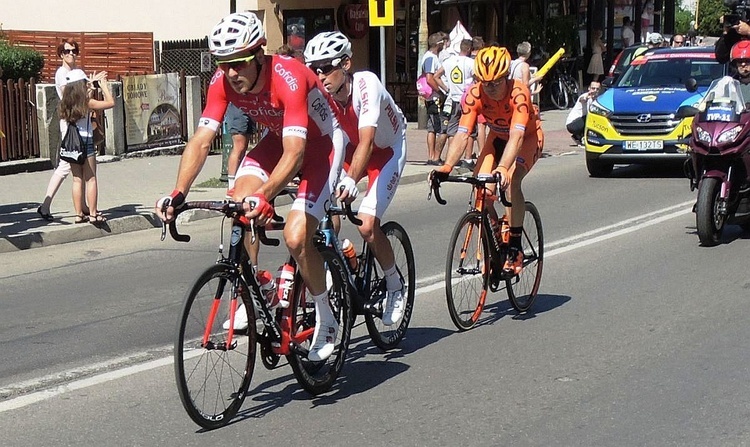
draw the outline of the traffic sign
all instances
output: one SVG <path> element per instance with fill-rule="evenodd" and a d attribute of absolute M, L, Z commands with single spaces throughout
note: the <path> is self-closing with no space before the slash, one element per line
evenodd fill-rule
<path fill-rule="evenodd" d="M 395 22 L 395 0 L 369 0 L 369 26 L 394 26 Z"/>

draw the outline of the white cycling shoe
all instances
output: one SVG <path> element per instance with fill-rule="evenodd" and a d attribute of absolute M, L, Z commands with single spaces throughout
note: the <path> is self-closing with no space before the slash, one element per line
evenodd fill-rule
<path fill-rule="evenodd" d="M 394 291 L 386 291 L 386 305 L 381 319 L 386 326 L 390 326 L 396 323 L 402 318 L 404 310 L 404 288 L 402 285 L 402 288 Z"/>
<path fill-rule="evenodd" d="M 308 359 L 312 361 L 321 361 L 325 360 L 331 356 L 334 350 L 337 336 L 338 324 L 330 309 L 324 309 L 321 313 L 319 304 L 316 302 L 316 325 L 312 342 L 308 355 Z M 328 307 L 327 303 L 325 306 Z"/>
<path fill-rule="evenodd" d="M 234 319 L 234 331 L 242 331 L 247 329 L 249 325 L 246 312 L 244 303 L 241 303 L 237 308 L 235 312 Z M 223 325 L 223 329 L 228 330 L 230 326 L 230 321 L 228 318 Z"/>

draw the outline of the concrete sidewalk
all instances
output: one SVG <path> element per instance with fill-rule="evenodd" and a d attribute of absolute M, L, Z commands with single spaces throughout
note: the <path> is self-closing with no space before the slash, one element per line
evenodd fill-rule
<path fill-rule="evenodd" d="M 157 227 L 161 224 L 152 211 L 157 199 L 169 193 L 173 189 L 180 157 L 172 154 L 147 157 L 130 157 L 124 158 L 98 157 L 99 207 L 109 221 L 98 227 L 88 223 L 74 224 L 75 215 L 70 194 L 72 181 L 70 177 L 63 183 L 51 207 L 54 222 L 46 222 L 35 211 L 43 199 L 52 170 L 18 173 L 19 163 L 0 163 L 0 183 L 0 253 L 71 242 Z M 432 167 L 427 165 L 426 131 L 416 129 L 415 123 L 410 123 L 407 133 L 408 155 L 401 185 L 424 181 Z M 551 156 L 580 151 L 572 142 L 564 126 L 567 111 L 554 111 L 542 112 L 546 140 L 544 156 Z M 221 171 L 221 155 L 209 156 L 187 200 L 222 200 L 225 188 L 200 188 L 195 186 L 211 178 L 219 178 Z M 41 163 L 30 162 L 29 171 Z"/>

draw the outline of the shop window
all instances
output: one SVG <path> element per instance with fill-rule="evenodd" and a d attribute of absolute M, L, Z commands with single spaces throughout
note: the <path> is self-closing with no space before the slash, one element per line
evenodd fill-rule
<path fill-rule="evenodd" d="M 308 9 L 304 10 L 283 10 L 285 31 L 284 42 L 293 49 L 303 50 L 307 42 L 318 33 L 328 31 L 334 31 L 335 20 L 334 17 L 334 9 Z"/>

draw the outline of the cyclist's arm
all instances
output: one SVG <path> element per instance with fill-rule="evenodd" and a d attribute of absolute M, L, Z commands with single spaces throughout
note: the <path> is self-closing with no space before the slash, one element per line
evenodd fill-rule
<path fill-rule="evenodd" d="M 352 160 L 348 174 L 352 178 L 356 181 L 359 181 L 363 176 L 372 153 L 375 135 L 377 127 L 373 126 L 367 126 L 359 129 L 359 142 L 352 157 Z"/>
<path fill-rule="evenodd" d="M 500 159 L 497 164 L 497 168 L 505 168 L 505 174 L 511 168 L 517 157 L 524 139 L 525 130 L 515 129 L 511 129 L 509 133 L 509 137 L 501 158 Z"/>
<path fill-rule="evenodd" d="M 206 126 L 199 126 L 186 145 L 181 158 L 178 173 L 175 189 L 187 195 L 198 174 L 201 170 L 207 158 L 211 144 L 217 132 Z"/>

